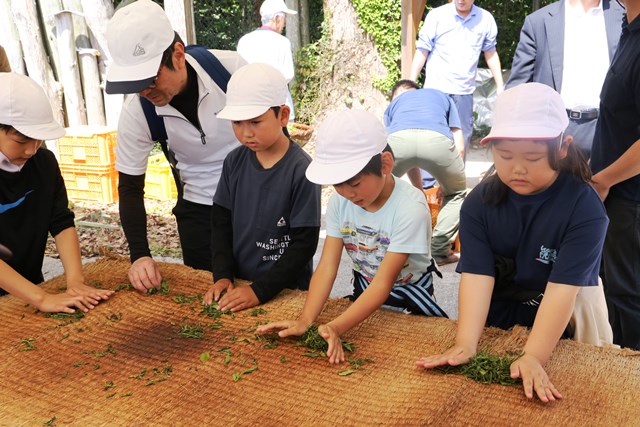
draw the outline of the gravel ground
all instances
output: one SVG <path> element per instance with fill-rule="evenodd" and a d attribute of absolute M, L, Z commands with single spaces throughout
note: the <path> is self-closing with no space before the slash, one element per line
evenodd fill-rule
<path fill-rule="evenodd" d="M 434 282 L 436 298 L 441 307 L 448 313 L 450 318 L 456 319 L 458 314 L 457 303 L 459 276 L 455 271 L 455 264 L 450 264 L 440 268 L 443 275 L 442 279 L 436 277 Z M 472 149 L 468 156 L 466 166 L 468 187 L 472 187 L 477 184 L 481 173 L 487 170 L 490 165 L 485 150 Z M 342 297 L 352 293 L 351 279 L 350 260 L 344 251 L 339 272 L 331 294 L 332 297 Z M 45 257 L 43 272 L 46 280 L 63 273 L 59 259 Z M 323 224 L 321 231 L 321 238 L 314 259 L 314 267 L 318 263 L 322 249 L 326 232 L 324 224 L 324 211 L 322 217 Z M 180 258 L 160 257 L 155 258 L 159 260 L 169 262 L 182 262 Z M 84 258 L 83 263 L 92 262 L 96 258 Z M 323 200 L 327 197 L 324 193 Z"/>

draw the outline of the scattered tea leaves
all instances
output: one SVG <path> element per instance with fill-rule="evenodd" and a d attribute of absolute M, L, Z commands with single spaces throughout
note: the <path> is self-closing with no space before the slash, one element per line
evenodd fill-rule
<path fill-rule="evenodd" d="M 215 301 L 210 305 L 202 305 L 201 315 L 205 315 L 211 318 L 218 319 L 223 315 L 229 315 L 233 318 L 235 318 L 235 314 L 230 310 L 222 311 L 218 309 L 218 305 Z"/>
<path fill-rule="evenodd" d="M 256 316 L 267 314 L 267 310 L 266 310 L 262 308 L 258 308 L 250 311 L 250 315 L 254 317 L 258 317 Z"/>
<path fill-rule="evenodd" d="M 124 290 L 133 290 L 135 289 L 131 284 L 127 283 L 121 283 L 113 290 L 116 292 L 118 292 Z"/>
<path fill-rule="evenodd" d="M 508 355 L 501 357 L 489 354 L 486 350 L 481 350 L 476 355 L 471 358 L 467 364 L 456 366 L 442 366 L 435 369 L 445 374 L 460 374 L 479 383 L 486 384 L 496 384 L 512 386 L 521 383 L 521 379 L 515 379 L 510 377 L 510 365 L 524 353 L 516 353 L 510 352 Z"/>
<path fill-rule="evenodd" d="M 18 340 L 18 343 L 23 345 L 23 346 L 19 351 L 21 352 L 37 350 L 37 348 L 33 342 L 36 339 L 32 338 L 24 338 L 26 339 Z"/>
<path fill-rule="evenodd" d="M 110 394 L 109 394 L 105 397 L 108 399 L 110 399 L 116 396 L 116 393 L 112 393 Z"/>
<path fill-rule="evenodd" d="M 258 368 L 259 367 L 255 366 L 240 372 L 235 372 L 232 374 L 232 378 L 234 382 L 236 382 L 240 380 L 243 376 L 253 372 L 257 370 Z"/>
<path fill-rule="evenodd" d="M 147 290 L 147 294 L 150 295 L 159 294 L 166 295 L 170 292 L 169 281 L 167 280 L 162 280 L 159 288 L 154 288 L 156 287 Z"/>
<path fill-rule="evenodd" d="M 280 362 L 284 364 L 288 363 L 288 360 L 287 360 L 285 355 L 280 355 Z"/>
<path fill-rule="evenodd" d="M 192 324 L 186 323 L 182 325 L 178 331 L 178 334 L 185 338 L 200 339 L 204 337 L 205 332 L 204 327 L 200 324 Z"/>
<path fill-rule="evenodd" d="M 56 420 L 56 416 L 53 416 L 52 418 L 42 424 L 45 426 L 49 426 L 50 427 L 55 426 Z"/>
<path fill-rule="evenodd" d="M 197 299 L 198 295 L 191 295 L 179 294 L 174 297 L 171 299 L 175 302 L 179 304 L 190 304 L 194 302 Z"/>
<path fill-rule="evenodd" d="M 81 353 L 85 354 L 89 354 L 92 355 L 96 357 L 103 357 L 107 355 L 108 354 L 116 355 L 116 350 L 112 347 L 112 343 L 108 343 L 106 348 L 105 349 L 105 350 L 100 351 L 96 350 L 92 351 L 85 351 Z"/>
<path fill-rule="evenodd" d="M 200 356 L 199 358 L 202 363 L 206 363 L 210 358 L 210 356 L 209 352 L 203 352 Z"/>
<path fill-rule="evenodd" d="M 142 379 L 145 375 L 147 373 L 147 369 L 145 368 L 139 373 L 141 374 L 129 376 L 129 378 L 136 379 Z"/>
<path fill-rule="evenodd" d="M 107 316 L 106 315 L 107 320 L 114 322 L 116 322 L 120 321 L 123 317 L 123 313 L 119 312 L 120 313 L 113 313 Z"/>
<path fill-rule="evenodd" d="M 80 321 L 85 315 L 81 310 L 77 310 L 72 313 L 66 313 L 62 312 L 56 313 L 45 313 L 44 316 L 50 318 L 62 321 L 54 327 L 59 327 L 66 326 L 73 323 Z"/>
<path fill-rule="evenodd" d="M 78 362 L 76 362 L 72 365 L 75 367 L 80 367 L 86 364 L 86 362 L 80 361 Z"/>
<path fill-rule="evenodd" d="M 128 397 L 132 396 L 132 392 L 127 392 L 129 393 L 125 393 L 120 396 L 121 397 Z"/>
<path fill-rule="evenodd" d="M 299 344 L 312 350 L 326 352 L 328 349 L 328 343 L 322 337 L 318 332 L 318 329 L 316 325 L 311 325 L 303 335 L 299 338 Z M 342 340 L 342 346 L 345 351 L 351 352 L 355 352 L 355 344 L 344 340 Z"/>
<path fill-rule="evenodd" d="M 346 369 L 348 370 L 343 370 L 338 372 L 338 375 L 341 376 L 347 376 L 352 374 L 356 372 L 356 370 L 350 369 Z"/>
<path fill-rule="evenodd" d="M 324 353 L 306 352 L 307 353 L 303 353 L 303 356 L 314 358 L 322 357 L 326 357 L 326 354 Z"/>
<path fill-rule="evenodd" d="M 151 380 L 144 385 L 146 386 L 151 386 L 156 384 L 157 383 L 165 381 L 166 379 L 165 377 L 161 377 L 153 380 Z"/>
<path fill-rule="evenodd" d="M 114 388 L 115 386 L 113 382 L 114 381 L 110 381 L 106 383 L 105 383 L 103 387 L 103 390 L 108 390 Z"/>

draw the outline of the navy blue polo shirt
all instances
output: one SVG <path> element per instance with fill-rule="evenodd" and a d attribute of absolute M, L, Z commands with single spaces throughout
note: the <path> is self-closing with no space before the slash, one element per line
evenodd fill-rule
<path fill-rule="evenodd" d="M 604 82 L 600 97 L 600 114 L 596 127 L 591 157 L 591 166 L 594 174 L 606 168 L 623 155 L 634 143 L 640 139 L 640 15 L 628 24 L 625 16 L 620 42 Z M 613 186 L 609 194 L 640 203 L 640 174 Z"/>

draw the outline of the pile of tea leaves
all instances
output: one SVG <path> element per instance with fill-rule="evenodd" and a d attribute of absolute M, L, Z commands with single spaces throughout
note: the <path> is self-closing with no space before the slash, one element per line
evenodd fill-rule
<path fill-rule="evenodd" d="M 460 374 L 477 382 L 488 385 L 491 384 L 497 384 L 511 386 L 521 383 L 521 379 L 517 378 L 512 378 L 510 374 L 510 365 L 516 360 L 521 357 L 523 353 L 508 352 L 507 355 L 502 357 L 490 354 L 485 350 L 481 350 L 472 357 L 467 364 L 452 366 L 448 365 L 435 368 L 438 371 L 445 374 Z"/>
<path fill-rule="evenodd" d="M 304 334 L 300 337 L 299 341 L 299 345 L 306 347 L 315 351 L 327 353 L 326 352 L 328 349 L 328 343 L 324 339 L 319 333 L 317 325 L 311 325 Z M 342 340 L 342 346 L 345 351 L 351 352 L 355 352 L 355 344 L 344 340 Z"/>

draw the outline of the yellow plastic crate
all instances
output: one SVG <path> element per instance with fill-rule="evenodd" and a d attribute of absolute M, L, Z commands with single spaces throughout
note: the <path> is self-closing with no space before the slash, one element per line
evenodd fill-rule
<path fill-rule="evenodd" d="M 60 165 L 61 172 L 65 183 L 69 199 L 75 201 L 94 201 L 104 203 L 112 203 L 118 200 L 118 173 L 113 166 L 98 167 L 86 166 Z"/>
<path fill-rule="evenodd" d="M 58 140 L 57 144 L 60 165 L 114 166 L 115 162 L 116 130 L 103 126 L 78 126 L 66 128 L 66 136 Z"/>
<path fill-rule="evenodd" d="M 177 198 L 178 193 L 177 189 L 170 165 L 163 154 L 160 154 L 149 157 L 145 180 L 145 197 L 163 201 Z"/>

